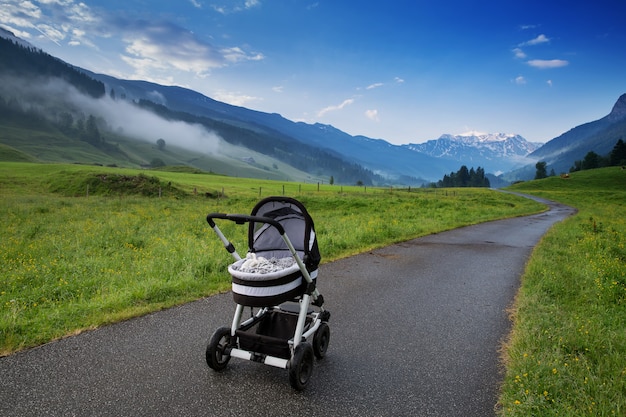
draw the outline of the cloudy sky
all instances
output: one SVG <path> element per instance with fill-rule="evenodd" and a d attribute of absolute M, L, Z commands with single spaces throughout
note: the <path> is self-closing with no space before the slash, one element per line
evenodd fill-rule
<path fill-rule="evenodd" d="M 311 0 L 0 0 L 0 26 L 51 54 L 80 67 L 126 79 L 139 79 L 191 88 L 217 100 L 270 113 L 278 113 L 291 120 L 330 124 L 353 135 L 364 135 L 398 144 L 423 142 L 446 133 L 459 134 L 467 131 L 517 133 L 532 141 L 545 142 L 576 126 L 606 116 L 619 96 L 626 92 L 626 16 L 624 0 L 428 0 L 385 0 L 381 1 Z"/>

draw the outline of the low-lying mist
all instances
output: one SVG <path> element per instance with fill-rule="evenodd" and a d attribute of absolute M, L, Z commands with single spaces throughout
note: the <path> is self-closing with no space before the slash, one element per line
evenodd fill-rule
<path fill-rule="evenodd" d="M 158 139 L 163 139 L 166 143 L 197 152 L 213 154 L 218 153 L 222 139 L 214 132 L 199 124 L 192 124 L 180 121 L 170 121 L 137 106 L 133 103 L 122 99 L 115 100 L 106 95 L 98 99 L 84 95 L 71 85 L 61 79 L 30 79 L 28 83 L 24 78 L 5 77 L 0 80 L 0 94 L 5 100 L 20 106 L 24 110 L 34 111 L 52 121 L 57 121 L 61 113 L 71 113 L 75 119 L 91 115 L 105 122 L 105 126 L 99 126 L 99 128 L 151 143 L 155 144 Z"/>

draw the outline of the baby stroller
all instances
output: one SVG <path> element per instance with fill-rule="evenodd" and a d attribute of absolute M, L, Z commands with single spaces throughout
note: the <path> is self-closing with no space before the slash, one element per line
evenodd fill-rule
<path fill-rule="evenodd" d="M 231 357 L 262 363 L 280 368 L 287 369 L 291 386 L 299 391 L 306 387 L 312 373 L 314 356 L 321 360 L 325 355 L 330 338 L 330 330 L 328 324 L 330 313 L 323 308 L 324 299 L 316 288 L 316 279 L 321 258 L 315 233 L 313 220 L 301 202 L 289 197 L 269 197 L 257 202 L 250 215 L 213 213 L 207 215 L 207 221 L 236 261 L 227 268 L 232 278 L 232 292 L 236 307 L 231 327 L 221 327 L 214 332 L 209 341 L 206 351 L 206 360 L 209 367 L 216 371 L 225 369 Z M 216 219 L 233 221 L 238 224 L 248 224 L 248 252 L 246 258 L 241 258 L 233 245 L 222 233 L 215 223 Z M 251 317 L 241 322 L 245 306 L 251 308 Z"/>

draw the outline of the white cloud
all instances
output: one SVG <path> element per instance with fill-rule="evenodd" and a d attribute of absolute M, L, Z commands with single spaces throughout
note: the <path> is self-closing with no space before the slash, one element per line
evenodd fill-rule
<path fill-rule="evenodd" d="M 91 9 L 85 4 L 81 2 L 77 4 L 72 1 L 73 0 L 69 0 L 65 2 L 59 2 L 60 5 L 65 6 L 67 5 L 66 11 L 70 12 L 69 13 L 68 17 L 70 20 L 82 23 L 94 23 L 100 20 L 96 15 L 92 13 Z"/>
<path fill-rule="evenodd" d="M 540 34 L 535 38 L 525 42 L 522 43 L 518 46 L 531 46 L 540 44 L 550 42 L 550 39 L 545 36 L 544 34 Z"/>
<path fill-rule="evenodd" d="M 258 0 L 246 0 L 243 2 L 237 2 L 237 4 L 231 6 L 217 5 L 214 4 L 210 6 L 217 12 L 225 15 L 227 14 L 240 12 L 261 6 L 261 2 Z"/>
<path fill-rule="evenodd" d="M 282 93 L 284 91 L 284 87 L 282 86 L 274 86 L 273 88 L 272 86 L 272 91 L 276 92 L 277 93 Z"/>
<path fill-rule="evenodd" d="M 235 63 L 248 60 L 257 61 L 264 59 L 264 57 L 262 54 L 258 53 L 247 55 L 242 49 L 238 47 L 233 47 L 229 48 L 224 48 L 219 51 L 225 59 L 231 63 Z"/>
<path fill-rule="evenodd" d="M 18 4 L 17 2 L 4 3 L 0 9 L 0 20 L 3 24 L 3 27 L 10 27 L 33 28 L 34 26 L 31 22 L 31 20 L 37 20 L 41 18 L 41 9 L 29 1 L 25 1 Z M 18 36 L 15 30 L 10 30 Z"/>
<path fill-rule="evenodd" d="M 378 122 L 379 120 L 378 114 L 378 110 L 374 109 L 372 110 L 366 110 L 365 112 L 365 116 L 369 119 Z"/>
<path fill-rule="evenodd" d="M 146 18 L 146 19 L 129 18 L 124 12 L 107 12 L 90 8 L 85 2 L 78 0 L 41 0 L 37 2 L 26 0 L 11 2 L 0 7 L 0 21 L 22 30 L 14 32 L 28 39 L 23 32 L 29 32 L 34 36 L 42 36 L 58 45 L 84 46 L 99 50 L 99 41 L 106 40 L 110 42 L 121 41 L 125 46 L 121 59 L 132 68 L 133 77 L 140 76 L 152 80 L 173 77 L 172 71 L 181 71 L 204 77 L 213 69 L 220 68 L 245 61 L 257 61 L 265 59 L 263 53 L 247 51 L 244 47 L 228 45 L 213 45 L 192 32 L 170 21 Z M 250 8 L 260 6 L 260 0 L 238 0 L 238 8 Z M 200 0 L 188 0 L 196 7 L 201 6 Z"/>
<path fill-rule="evenodd" d="M 354 99 L 345 99 L 341 104 L 332 106 L 329 106 L 317 112 L 318 117 L 323 117 L 326 113 L 343 109 L 343 108 L 354 103 Z"/>
<path fill-rule="evenodd" d="M 373 84 L 372 84 L 366 87 L 367 91 L 368 90 L 374 89 L 380 87 L 384 85 L 383 83 L 375 83 Z"/>
<path fill-rule="evenodd" d="M 525 59 L 527 56 L 525 52 L 520 48 L 514 48 L 513 51 L 515 58 L 521 59 Z"/>
<path fill-rule="evenodd" d="M 48 39 L 60 46 L 60 41 L 64 40 L 66 36 L 64 35 L 66 34 L 56 28 L 46 24 L 41 24 L 36 26 L 36 30 L 37 30 Z"/>
<path fill-rule="evenodd" d="M 223 102 L 233 105 L 238 106 L 243 106 L 251 102 L 262 101 L 262 98 L 257 97 L 244 94 L 237 92 L 228 92 L 220 90 L 216 92 L 213 96 L 214 99 Z"/>
<path fill-rule="evenodd" d="M 526 78 L 522 76 L 519 76 L 515 78 L 515 83 L 519 85 L 523 85 L 527 83 Z"/>
<path fill-rule="evenodd" d="M 569 61 L 557 59 L 547 60 L 535 59 L 527 61 L 527 64 L 533 67 L 541 69 L 547 69 L 563 67 L 569 65 Z"/>
<path fill-rule="evenodd" d="M 190 4 L 191 3 L 193 7 L 195 7 L 199 9 L 202 8 L 202 4 L 197 0 L 190 0 Z"/>
<path fill-rule="evenodd" d="M 211 70 L 247 60 L 263 60 L 264 56 L 258 53 L 249 54 L 238 47 L 218 48 L 197 38 L 195 34 L 168 22 L 162 22 L 150 23 L 142 21 L 135 21 L 126 25 L 126 31 L 123 40 L 127 44 L 126 53 L 122 58 L 140 74 L 148 74 L 151 70 L 160 71 L 176 70 L 192 73 L 200 77 L 206 77 Z"/>
<path fill-rule="evenodd" d="M 403 79 L 399 77 L 395 77 L 394 80 L 396 83 L 401 84 L 405 82 L 404 79 Z"/>
<path fill-rule="evenodd" d="M 553 84 L 552 80 L 547 80 L 546 82 L 548 86 L 552 87 L 553 85 Z"/>

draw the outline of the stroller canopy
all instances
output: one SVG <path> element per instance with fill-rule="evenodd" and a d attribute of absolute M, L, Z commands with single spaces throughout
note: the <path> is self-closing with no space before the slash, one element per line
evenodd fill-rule
<path fill-rule="evenodd" d="M 286 234 L 309 271 L 316 270 L 321 259 L 315 232 L 313 220 L 302 203 L 295 199 L 287 197 L 274 197 L 266 198 L 258 202 L 252 210 L 251 215 L 271 218 L 282 225 Z M 276 228 L 266 223 L 249 222 L 248 243 L 250 252 L 266 258 L 282 258 L 291 256 L 288 248 Z"/>

